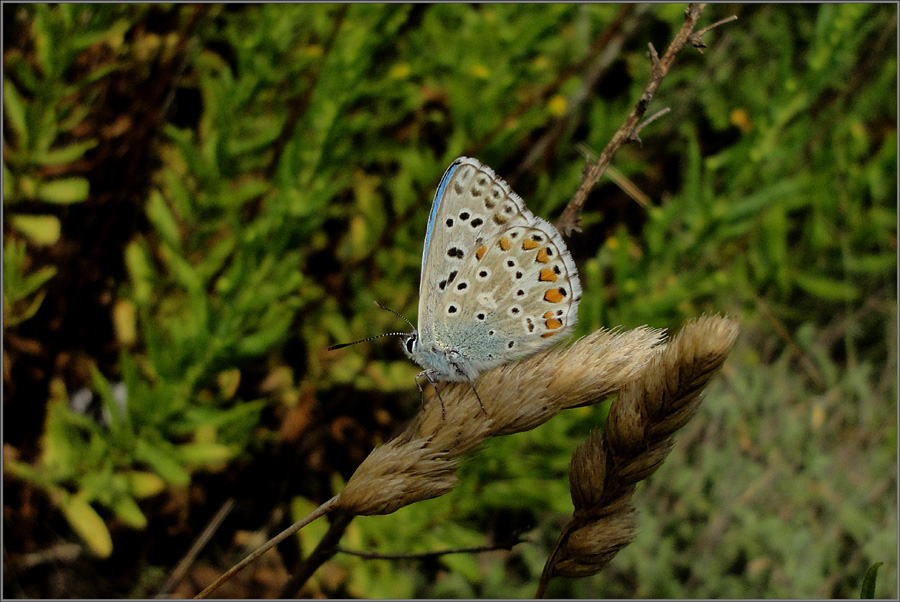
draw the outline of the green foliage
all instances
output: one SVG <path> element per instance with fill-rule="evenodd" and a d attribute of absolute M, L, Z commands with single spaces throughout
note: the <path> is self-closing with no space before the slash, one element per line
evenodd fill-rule
<path fill-rule="evenodd" d="M 718 153 L 700 153 L 697 120 L 667 122 L 678 127 L 670 135 L 684 144 L 684 180 L 682 192 L 651 210 L 639 242 L 621 230 L 598 255 L 591 274 L 611 276 L 619 294 L 613 307 L 598 308 L 597 323 L 659 323 L 660 314 L 672 326 L 699 312 L 726 289 L 733 301 L 726 309 L 735 312 L 751 311 L 761 296 L 785 312 L 791 328 L 814 316 L 793 311 L 817 303 L 836 311 L 860 301 L 866 290 L 859 284 L 876 279 L 888 285 L 896 271 L 896 180 L 892 176 L 896 163 L 896 134 L 881 132 L 882 124 L 873 117 L 895 79 L 896 61 L 859 63 L 883 24 L 876 7 L 822 6 L 814 31 L 806 31 L 810 6 L 784 8 L 768 7 L 755 14 L 747 35 L 734 37 L 701 72 L 680 66 L 671 77 L 680 86 L 688 86 L 698 77 L 709 80 L 702 93 L 686 88 L 680 96 L 723 137 L 739 131 L 737 140 Z M 792 28 L 793 23 L 800 24 L 798 36 L 776 42 L 766 36 Z M 785 61 L 771 60 L 772 48 L 794 43 L 800 48 L 784 48 Z M 754 64 L 754 77 L 734 77 L 748 67 Z M 865 83 L 865 92 L 847 82 Z"/>
<path fill-rule="evenodd" d="M 34 64 L 18 49 L 13 49 L 5 56 L 4 103 L 6 122 L 12 135 L 6 139 L 4 151 L 4 204 L 33 200 L 56 204 L 69 204 L 83 201 L 88 195 L 88 183 L 83 177 L 54 177 L 42 175 L 81 159 L 97 143 L 95 139 L 82 139 L 75 132 L 89 112 L 93 101 L 88 92 L 92 81 L 105 75 L 108 67 L 82 74 L 78 79 L 71 79 L 71 74 L 85 50 L 96 44 L 116 44 L 129 24 L 108 10 L 98 10 L 82 5 L 69 5 L 53 9 L 37 5 L 30 8 L 31 39 L 34 45 Z"/>
<path fill-rule="evenodd" d="M 53 267 L 47 266 L 38 269 L 30 273 L 26 273 L 26 253 L 24 241 L 7 240 L 4 245 L 3 268 L 3 322 L 7 327 L 16 325 L 32 317 L 40 307 L 45 295 L 41 288 L 43 284 L 55 275 L 56 271 Z"/>
<path fill-rule="evenodd" d="M 90 387 L 103 407 L 98 421 L 75 409 L 67 382 L 53 381 L 38 458 L 6 463 L 10 474 L 41 486 L 93 552 L 104 557 L 114 550 L 106 517 L 138 530 L 148 524 L 141 501 L 167 487 L 187 487 L 199 471 L 220 471 L 258 449 L 263 411 L 283 403 L 253 380 L 260 371 L 288 370 L 292 386 L 368 417 L 371 401 L 399 393 L 414 409 L 416 369 L 391 341 L 325 354 L 327 345 L 401 329 L 398 318 L 373 307 L 373 299 L 414 319 L 424 224 L 436 183 L 451 160 L 470 153 L 509 178 L 534 145 L 569 115 L 544 152 L 513 186 L 545 218 L 556 216 L 581 181 L 578 142 L 600 150 L 634 105 L 648 76 L 647 41 L 662 51 L 680 22 L 683 6 L 649 8 L 598 89 L 581 90 L 591 47 L 616 19 L 622 7 L 609 5 L 371 5 L 124 6 L 66 5 L 17 7 L 24 42 L 5 52 L 4 208 L 15 237 L 4 242 L 4 324 L 11 328 L 36 315 L 55 268 L 36 259 L 58 241 L 68 211 L 93 198 L 87 179 L 75 167 L 97 148 L 99 136 L 85 121 L 103 100 L 100 85 L 129 69 L 156 74 L 140 57 L 169 43 L 146 35 L 147 16 L 192 25 L 172 90 L 189 118 L 164 113 L 154 143 L 149 188 L 134 190 L 143 226 L 129 233 L 121 262 L 127 277 L 110 285 L 121 339 L 115 374 L 92 369 Z M 871 559 L 885 559 L 886 584 L 896 575 L 895 481 L 896 415 L 892 328 L 896 280 L 896 103 L 895 10 L 886 5 L 763 5 L 741 8 L 740 20 L 706 34 L 706 54 L 687 49 L 679 58 L 649 108 L 674 110 L 641 132 L 643 144 L 623 148 L 613 165 L 652 199 L 646 213 L 628 199 L 623 219 L 609 220 L 621 194 L 604 182 L 584 213 L 585 234 L 571 239 L 583 285 L 579 334 L 615 325 L 673 327 L 705 311 L 739 314 L 747 340 L 672 457 L 641 491 L 638 539 L 595 579 L 553 582 L 550 595 L 589 597 L 851 596 Z M 362 597 L 530 597 L 562 516 L 572 511 L 565 477 L 571 452 L 603 418 L 603 407 L 569 412 L 531 432 L 497 439 L 463 463 L 455 492 L 389 515 L 354 520 L 341 545 L 364 551 L 411 553 L 483 545 L 509 521 L 529 540 L 507 555 L 445 555 L 430 564 L 337 556 L 343 582 L 324 571 L 313 580 L 323 593 Z M 299 534 L 306 553 L 323 533 L 316 522 Z M 710 5 L 702 20 L 710 24 L 734 8 Z M 302 349 L 285 368 L 286 344 Z M 293 510 L 298 517 L 310 510 L 299 497 Z"/>

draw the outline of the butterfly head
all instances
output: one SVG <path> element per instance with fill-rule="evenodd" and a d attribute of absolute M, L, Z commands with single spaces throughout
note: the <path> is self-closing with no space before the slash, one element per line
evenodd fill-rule
<path fill-rule="evenodd" d="M 404 333 L 399 335 L 405 353 L 411 359 L 415 360 L 415 357 L 419 349 L 419 339 L 418 334 L 415 330 L 410 333 Z"/>

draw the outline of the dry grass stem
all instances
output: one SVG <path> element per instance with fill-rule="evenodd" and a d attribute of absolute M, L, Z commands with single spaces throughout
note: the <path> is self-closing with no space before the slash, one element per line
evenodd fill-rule
<path fill-rule="evenodd" d="M 565 409 L 592 404 L 621 389 L 638 376 L 664 338 L 661 330 L 642 327 L 622 333 L 599 330 L 565 348 L 552 348 L 511 364 L 501 366 L 484 374 L 474 383 L 488 413 L 482 411 L 471 386 L 466 383 L 452 383 L 441 390 L 447 416 L 442 419 L 440 403 L 433 394 L 425 408 L 400 436 L 373 451 L 358 468 L 339 497 L 336 508 L 358 515 L 387 514 L 416 501 L 433 498 L 450 491 L 456 483 L 456 459 L 478 448 L 488 437 L 515 433 L 535 428 Z"/>
<path fill-rule="evenodd" d="M 657 348 L 641 375 L 625 387 L 611 406 L 606 429 L 601 433 L 595 431 L 573 455 L 570 471 L 570 485 L 574 508 L 573 517 L 563 530 L 545 567 L 538 590 L 538 597 L 542 597 L 549 579 L 554 576 L 583 577 L 599 571 L 632 539 L 636 513 L 629 503 L 636 484 L 650 475 L 662 464 L 673 444 L 672 435 L 689 421 L 701 403 L 703 390 L 723 364 L 738 335 L 738 324 L 729 318 L 705 316 L 691 322 L 667 345 Z"/>

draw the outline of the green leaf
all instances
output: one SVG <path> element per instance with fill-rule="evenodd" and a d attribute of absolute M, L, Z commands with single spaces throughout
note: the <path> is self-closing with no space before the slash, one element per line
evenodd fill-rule
<path fill-rule="evenodd" d="M 35 315 L 40 307 L 47 293 L 41 291 L 23 308 L 13 308 L 7 302 L 6 298 L 4 298 L 4 323 L 8 326 L 19 324 L 29 319 Z"/>
<path fill-rule="evenodd" d="M 178 249 L 172 247 L 164 243 L 160 244 L 160 254 L 168 267 L 172 276 L 189 291 L 198 294 L 202 291 L 204 284 L 200 275 L 196 269 L 179 253 Z"/>
<path fill-rule="evenodd" d="M 178 454 L 183 463 L 205 466 L 219 464 L 230 459 L 234 456 L 234 452 L 229 446 L 218 443 L 190 443 L 178 446 Z"/>
<path fill-rule="evenodd" d="M 59 506 L 70 525 L 86 544 L 92 553 L 101 558 L 107 558 L 111 554 L 113 546 L 111 536 L 104 521 L 88 502 L 83 491 L 73 495 L 63 494 L 59 500 Z"/>
<path fill-rule="evenodd" d="M 26 117 L 26 109 L 23 99 L 14 85 L 11 81 L 4 79 L 4 96 L 5 116 L 13 130 L 17 135 L 20 148 L 27 148 L 29 143 L 29 138 Z"/>
<path fill-rule="evenodd" d="M 180 247 L 181 242 L 179 227 L 175 217 L 166 202 L 161 192 L 157 189 L 153 189 L 150 193 L 146 206 L 146 210 L 147 216 L 153 224 L 161 237 L 164 240 L 170 245 L 176 248 Z"/>
<path fill-rule="evenodd" d="M 45 292 L 39 290 L 44 283 L 56 274 L 56 267 L 46 266 L 30 274 L 24 274 L 24 268 L 27 257 L 26 253 L 25 242 L 9 238 L 5 246 L 3 257 L 3 291 L 4 317 L 7 325 L 17 324 L 33 316 L 36 312 L 45 296 Z M 20 305 L 31 295 L 35 295 L 24 308 Z"/>
<path fill-rule="evenodd" d="M 859 290 L 849 282 L 833 279 L 825 276 L 803 272 L 795 275 L 795 281 L 798 286 L 807 292 L 821 299 L 832 301 L 855 301 L 859 296 Z"/>
<path fill-rule="evenodd" d="M 171 484 L 178 486 L 187 486 L 190 482 L 190 475 L 176 456 L 156 445 L 151 444 L 145 438 L 138 438 L 135 447 L 135 455 L 137 459 L 146 463 L 164 479 Z"/>
<path fill-rule="evenodd" d="M 111 509 L 115 512 L 116 516 L 129 526 L 135 529 L 144 529 L 147 525 L 147 520 L 145 516 L 134 498 L 126 494 L 119 494 L 111 505 Z"/>
<path fill-rule="evenodd" d="M 16 179 L 12 172 L 8 169 L 6 161 L 3 165 L 3 198 L 4 204 L 12 204 L 18 199 L 13 197 L 16 197 L 17 184 Z"/>
<path fill-rule="evenodd" d="M 11 217 L 12 227 L 24 235 L 33 243 L 37 245 L 53 245 L 59 241 L 61 230 L 61 225 L 58 219 L 54 216 L 44 215 L 15 215 Z"/>
<path fill-rule="evenodd" d="M 238 206 L 249 200 L 262 196 L 268 192 L 272 188 L 270 183 L 264 180 L 250 179 L 239 184 L 233 189 L 228 191 L 224 196 L 228 200 L 223 200 L 223 203 L 231 205 Z"/>
<path fill-rule="evenodd" d="M 860 599 L 873 599 L 875 596 L 875 592 L 876 580 L 878 568 L 882 566 L 883 562 L 876 562 L 868 569 L 862 583 Z"/>
<path fill-rule="evenodd" d="M 133 241 L 125 248 L 125 261 L 131 280 L 133 295 L 136 302 L 140 305 L 146 305 L 150 300 L 153 287 L 153 277 L 155 273 L 144 245 L 137 241 Z"/>
<path fill-rule="evenodd" d="M 76 143 L 49 151 L 39 152 L 34 155 L 33 160 L 36 164 L 50 166 L 70 163 L 79 159 L 89 150 L 97 146 L 97 140 L 90 140 Z"/>
<path fill-rule="evenodd" d="M 50 483 L 45 473 L 26 463 L 11 459 L 4 460 L 4 473 L 22 480 L 31 482 L 46 489 L 50 489 L 53 487 Z"/>
<path fill-rule="evenodd" d="M 155 473 L 143 471 L 129 471 L 124 475 L 127 480 L 128 486 L 128 490 L 137 498 L 144 498 L 156 495 L 165 489 L 166 483 Z"/>
<path fill-rule="evenodd" d="M 27 296 L 37 291 L 40 287 L 57 273 L 57 268 L 52 266 L 46 266 L 27 276 L 22 283 L 22 288 L 20 292 L 20 296 Z"/>
<path fill-rule="evenodd" d="M 127 399 L 124 403 L 117 399 L 109 382 L 96 366 L 93 362 L 90 368 L 92 383 L 100 398 L 104 406 L 110 415 L 110 425 L 113 430 L 121 430 L 128 427 L 128 415 L 126 407 Z"/>
<path fill-rule="evenodd" d="M 882 274 L 895 272 L 897 267 L 897 257 L 896 253 L 882 253 L 884 254 L 861 255 L 854 256 L 847 259 L 847 268 L 849 272 L 861 274 Z"/>
<path fill-rule="evenodd" d="M 85 447 L 80 440 L 78 431 L 67 420 L 69 412 L 66 399 L 54 399 L 48 403 L 43 435 L 41 439 L 41 449 L 40 464 L 44 472 L 52 479 L 62 480 L 70 478 L 77 473 L 78 458 Z"/>
<path fill-rule="evenodd" d="M 37 186 L 36 197 L 41 200 L 51 203 L 58 204 L 69 204 L 81 202 L 87 198 L 89 191 L 89 182 L 84 178 L 62 178 L 46 182 L 39 182 Z"/>

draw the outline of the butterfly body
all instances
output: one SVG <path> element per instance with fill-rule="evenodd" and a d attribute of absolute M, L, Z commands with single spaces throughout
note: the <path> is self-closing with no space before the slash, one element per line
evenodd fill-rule
<path fill-rule="evenodd" d="M 504 181 L 476 159 L 461 157 L 448 167 L 436 192 L 429 218 L 423 254 L 417 330 L 402 337 L 403 348 L 410 358 L 424 368 L 422 374 L 430 381 L 473 381 L 483 371 L 531 354 L 558 341 L 575 325 L 581 290 L 576 267 L 559 232 L 549 223 L 534 215 Z"/>

